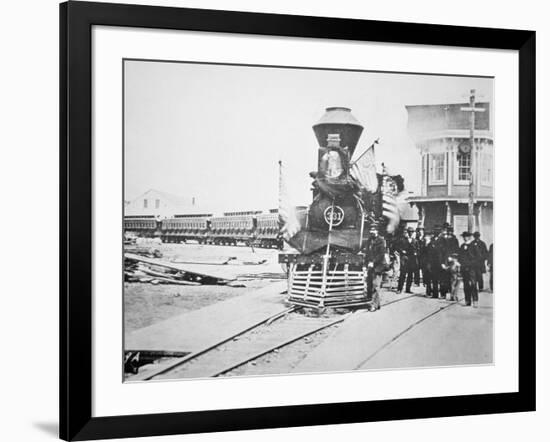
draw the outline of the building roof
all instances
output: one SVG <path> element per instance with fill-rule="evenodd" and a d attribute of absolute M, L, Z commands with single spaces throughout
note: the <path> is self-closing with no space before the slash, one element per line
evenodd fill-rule
<path fill-rule="evenodd" d="M 169 202 L 174 205 L 188 205 L 192 202 L 192 198 L 187 197 L 183 197 L 166 192 L 155 189 L 149 189 L 135 198 L 130 201 L 142 200 L 148 197 L 158 197 L 164 201 Z"/>
<path fill-rule="evenodd" d="M 461 110 L 462 108 L 471 106 L 468 103 L 456 103 L 452 104 L 418 105 L 405 106 L 408 113 L 408 129 L 410 134 L 415 138 L 419 139 L 424 138 L 437 137 L 437 134 L 444 136 L 446 132 L 460 135 L 468 136 L 466 131 L 470 130 L 470 112 Z M 492 137 L 491 119 L 490 110 L 490 103 L 486 102 L 476 103 L 476 108 L 484 109 L 484 112 L 476 112 L 475 117 L 475 130 L 480 131 L 479 135 L 484 135 Z"/>
<path fill-rule="evenodd" d="M 467 197 L 445 196 L 432 197 L 426 196 L 411 196 L 407 198 L 407 201 L 411 203 L 420 202 L 443 202 L 447 201 L 452 202 L 465 203 L 469 202 Z M 475 202 L 492 202 L 494 197 L 489 196 L 475 196 Z"/>
<path fill-rule="evenodd" d="M 163 217 L 179 214 L 190 214 L 207 213 L 211 212 L 207 208 L 199 206 L 193 197 L 182 197 L 155 189 L 150 189 L 134 198 L 125 205 L 125 216 L 148 215 L 157 215 Z M 157 199 L 161 201 L 161 207 L 155 207 L 153 201 Z M 150 201 L 147 208 L 142 207 L 144 198 Z"/>

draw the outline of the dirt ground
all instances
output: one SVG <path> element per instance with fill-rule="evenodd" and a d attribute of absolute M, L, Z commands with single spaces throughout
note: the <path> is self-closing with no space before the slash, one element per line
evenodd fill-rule
<path fill-rule="evenodd" d="M 233 287 L 222 285 L 185 286 L 172 284 L 153 285 L 149 283 L 124 283 L 124 319 L 126 330 L 130 332 L 153 324 L 157 322 L 179 314 L 194 310 L 256 290 L 269 284 L 273 280 L 261 278 L 255 279 L 251 271 L 262 275 L 282 273 L 281 267 L 277 262 L 277 250 L 257 249 L 241 246 L 212 246 L 193 244 L 161 244 L 153 245 L 163 253 L 163 260 L 204 261 L 221 262 L 231 257 L 236 258 L 225 266 L 212 265 L 213 268 L 231 266 L 238 274 L 240 267 L 247 276 L 239 279 L 245 287 Z M 240 264 L 244 262 L 258 262 L 266 260 L 264 264 L 252 266 Z"/>
<path fill-rule="evenodd" d="M 247 247 L 213 246 L 203 246 L 196 244 L 164 244 L 157 247 L 164 253 L 163 260 L 193 262 L 223 262 L 232 257 L 231 263 L 224 266 L 233 268 L 238 281 L 245 287 L 231 287 L 223 285 L 184 286 L 178 285 L 154 285 L 147 283 L 126 283 L 124 292 L 125 312 L 125 323 L 128 331 L 132 331 L 182 313 L 194 310 L 262 288 L 272 283 L 277 274 L 282 275 L 282 268 L 277 262 L 277 250 L 257 249 L 253 251 Z M 314 349 L 340 328 L 343 324 L 338 324 L 299 340 L 294 343 L 237 368 L 223 376 L 251 376 L 281 374 L 290 372 Z M 391 302 L 407 294 L 399 295 L 386 288 L 381 291 L 381 303 Z M 432 321 L 419 328 L 413 336 L 420 342 L 426 342 L 425 334 L 417 335 L 430 325 L 434 327 L 436 323 Z M 413 292 L 419 296 L 424 293 L 424 288 L 413 286 Z M 483 330 L 492 330 L 485 322 L 479 326 Z M 443 321 L 442 329 L 449 328 L 449 321 Z M 253 339 L 254 334 L 249 334 L 242 339 Z M 261 265 L 250 265 L 250 262 L 261 262 Z M 388 352 L 389 357 L 395 357 L 395 352 Z M 431 347 L 439 348 L 439 341 Z M 456 346 L 463 345 L 461 340 Z M 400 350 L 397 354 L 402 354 L 404 350 Z M 220 267 L 218 264 L 210 267 Z"/>
<path fill-rule="evenodd" d="M 223 261 L 230 257 L 236 258 L 235 265 L 243 261 L 254 261 L 267 260 L 266 265 L 272 268 L 271 265 L 275 264 L 276 269 L 280 271 L 280 267 L 277 263 L 278 255 L 278 251 L 274 249 L 269 249 L 253 248 L 244 246 L 230 246 L 202 245 L 194 243 L 182 244 L 168 244 L 149 244 L 159 250 L 164 254 L 162 259 L 167 260 L 177 259 L 191 262 L 194 261 L 209 261 L 214 262 L 219 261 Z"/>
<path fill-rule="evenodd" d="M 143 283 L 124 283 L 124 289 L 125 293 L 124 300 L 125 324 L 127 330 L 132 331 L 142 328 L 175 315 L 202 308 L 217 302 L 226 300 L 263 287 L 270 283 L 270 280 L 248 281 L 246 288 L 210 285 L 197 286 L 165 285 L 154 285 Z"/>

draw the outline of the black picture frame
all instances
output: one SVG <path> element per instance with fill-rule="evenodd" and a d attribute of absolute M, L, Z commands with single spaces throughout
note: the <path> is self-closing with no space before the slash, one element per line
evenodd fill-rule
<path fill-rule="evenodd" d="M 535 85 L 535 32 L 531 31 L 331 18 L 236 12 L 71 1 L 60 5 L 60 357 L 60 438 L 67 440 L 82 440 L 299 426 L 527 411 L 535 411 Z M 519 268 L 522 301 L 519 305 L 519 392 L 506 393 L 324 404 L 123 416 L 92 417 L 92 138 L 91 29 L 95 25 L 283 36 L 514 50 L 519 52 L 519 196 L 519 228 L 521 233 Z"/>

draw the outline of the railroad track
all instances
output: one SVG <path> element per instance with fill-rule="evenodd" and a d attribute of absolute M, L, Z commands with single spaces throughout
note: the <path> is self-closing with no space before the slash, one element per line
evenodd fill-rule
<path fill-rule="evenodd" d="M 272 352 L 277 352 L 283 348 L 326 329 L 336 326 L 354 314 L 353 312 L 342 314 L 333 314 L 329 316 L 307 316 L 307 310 L 299 308 L 289 308 L 235 335 L 222 340 L 215 344 L 200 351 L 178 358 L 173 358 L 163 362 L 158 366 L 127 379 L 128 382 L 136 381 L 186 378 L 200 378 L 221 376 Z M 419 296 L 414 294 L 382 303 L 382 307 Z"/>
<path fill-rule="evenodd" d="M 216 377 L 227 373 L 262 356 L 276 351 L 301 339 L 342 322 L 352 313 L 341 315 L 336 319 L 328 317 L 307 317 L 298 310 L 268 325 L 266 324 L 215 348 L 205 354 L 177 367 L 169 372 L 157 377 L 157 379 Z"/>
<path fill-rule="evenodd" d="M 412 322 L 389 339 L 381 344 L 377 349 L 362 360 L 352 369 L 358 370 L 365 366 L 366 364 L 379 354 L 388 348 L 392 344 L 403 336 L 411 331 L 425 321 L 440 313 L 449 308 L 458 304 L 458 302 L 463 300 L 463 297 L 458 301 L 452 301 L 445 305 L 440 306 L 439 309 L 428 313 Z"/>

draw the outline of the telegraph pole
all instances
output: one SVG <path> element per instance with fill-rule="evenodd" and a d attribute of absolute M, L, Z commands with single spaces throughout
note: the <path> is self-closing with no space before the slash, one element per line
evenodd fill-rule
<path fill-rule="evenodd" d="M 469 107 L 461 107 L 461 111 L 470 112 L 470 170 L 469 190 L 468 199 L 468 231 L 473 232 L 475 223 L 474 220 L 474 185 L 476 165 L 474 160 L 475 156 L 475 112 L 484 112 L 485 109 L 475 107 L 475 89 L 470 90 Z"/>

